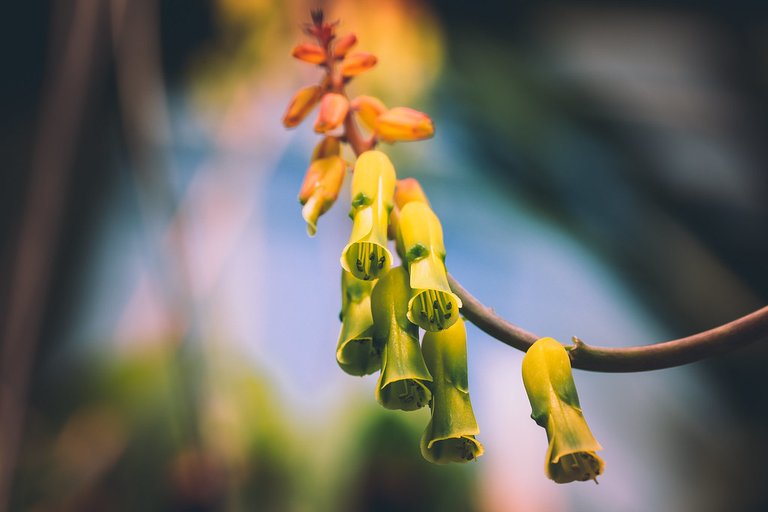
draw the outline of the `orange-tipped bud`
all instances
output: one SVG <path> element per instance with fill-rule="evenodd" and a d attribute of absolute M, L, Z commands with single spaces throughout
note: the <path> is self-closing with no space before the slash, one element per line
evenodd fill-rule
<path fill-rule="evenodd" d="M 337 127 L 342 124 L 349 110 L 349 102 L 345 96 L 335 93 L 327 93 L 322 98 L 318 117 L 314 127 L 315 131 L 319 133 L 324 133 Z"/>
<path fill-rule="evenodd" d="M 293 48 L 292 56 L 298 59 L 313 64 L 322 64 L 326 62 L 326 53 L 324 49 L 316 44 L 308 43 L 302 43 Z"/>
<path fill-rule="evenodd" d="M 345 57 L 341 65 L 341 74 L 345 77 L 352 77 L 368 70 L 375 66 L 378 60 L 376 56 L 370 53 L 364 52 L 356 52 Z"/>
<path fill-rule="evenodd" d="M 415 141 L 429 138 L 434 135 L 434 126 L 431 119 L 424 113 L 405 107 L 397 107 L 391 109 L 379 116 L 376 121 L 375 131 L 378 137 L 384 141 L 388 142 L 403 141 Z"/>
<path fill-rule="evenodd" d="M 375 129 L 376 119 L 382 114 L 387 111 L 386 107 L 381 100 L 372 96 L 361 95 L 352 100 L 350 104 L 350 108 L 357 113 L 358 117 L 365 126 L 373 132 Z"/>
<path fill-rule="evenodd" d="M 287 109 L 283 119 L 283 124 L 288 128 L 296 127 L 309 114 L 320 99 L 321 90 L 320 86 L 314 85 L 302 89 L 297 92 L 292 99 Z"/>
<path fill-rule="evenodd" d="M 350 33 L 338 39 L 333 49 L 333 56 L 338 59 L 344 58 L 349 50 L 357 43 L 357 38 L 354 33 Z"/>
<path fill-rule="evenodd" d="M 413 201 L 417 201 L 425 203 L 429 205 L 427 198 L 423 190 L 418 181 L 414 178 L 405 178 L 397 181 L 394 199 L 398 209 L 402 209 L 406 204 Z"/>
<path fill-rule="evenodd" d="M 313 161 L 331 156 L 339 156 L 340 152 L 340 142 L 338 138 L 334 137 L 325 137 L 315 146 L 311 159 Z"/>
<path fill-rule="evenodd" d="M 313 161 L 308 169 L 299 194 L 299 200 L 303 206 L 302 215 L 307 223 L 307 228 L 310 236 L 315 236 L 317 225 L 317 219 L 331 207 L 337 198 L 345 176 L 346 164 L 339 156 L 331 156 Z"/>

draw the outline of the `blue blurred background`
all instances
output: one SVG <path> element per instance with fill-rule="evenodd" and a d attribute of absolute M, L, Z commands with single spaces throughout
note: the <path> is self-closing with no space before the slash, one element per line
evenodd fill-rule
<path fill-rule="evenodd" d="M 444 1 L 108 0 L 54 0 L 8 6 L 2 48 L 0 215 L 0 510 L 505 511 L 768 511 L 765 462 L 768 452 L 767 347 L 761 346 L 683 368 L 629 375 L 575 373 L 582 404 L 607 464 L 599 483 L 554 484 L 544 476 L 545 433 L 533 423 L 520 378 L 521 354 L 469 326 L 470 390 L 486 453 L 478 462 L 456 467 L 434 467 L 420 458 L 418 440 L 429 414 L 382 411 L 372 396 L 376 377 L 350 378 L 333 361 L 339 326 L 339 255 L 349 233 L 345 187 L 335 208 L 320 220 L 318 236 L 308 238 L 296 198 L 316 137 L 309 122 L 289 132 L 280 121 L 294 90 L 318 80 L 320 71 L 289 57 L 312 7 L 322 6 L 343 32 L 357 32 L 360 49 L 376 53 L 380 65 L 354 82 L 350 91 L 429 113 L 437 133 L 430 141 L 385 147 L 401 176 L 419 178 L 444 226 L 449 271 L 477 296 L 506 318 L 537 334 L 607 346 L 646 344 L 691 334 L 734 319 L 765 304 L 768 298 L 768 138 L 768 4 L 748 1 L 565 2 Z"/>

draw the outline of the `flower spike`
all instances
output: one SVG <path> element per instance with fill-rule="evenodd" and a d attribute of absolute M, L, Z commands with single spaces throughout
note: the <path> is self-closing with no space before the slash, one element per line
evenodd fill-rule
<path fill-rule="evenodd" d="M 374 324 L 374 341 L 383 347 L 381 361 L 381 371 L 376 390 L 377 401 L 387 409 L 396 409 L 408 411 L 419 409 L 429 402 L 431 394 L 427 386 L 432 379 L 424 361 L 418 339 L 418 327 L 407 320 L 407 304 L 410 294 L 407 272 L 403 267 L 395 267 L 378 280 L 372 292 L 371 305 Z"/>
<path fill-rule="evenodd" d="M 284 127 L 291 128 L 298 126 L 311 111 L 320 99 L 322 90 L 319 85 L 314 85 L 303 88 L 296 93 L 290 103 L 283 118 Z"/>
<path fill-rule="evenodd" d="M 370 281 L 362 281 L 355 278 L 348 272 L 342 270 L 342 308 L 341 315 L 342 325 L 338 342 L 336 356 L 337 362 L 342 369 L 350 375 L 361 376 L 373 373 L 381 368 L 381 348 L 373 341 L 373 319 L 371 311 L 371 293 L 374 284 Z"/>
<path fill-rule="evenodd" d="M 552 338 L 541 338 L 530 347 L 523 359 L 522 366 L 523 381 L 532 407 L 532 419 L 546 430 L 549 443 L 546 458 L 545 472 L 548 477 L 558 483 L 592 480 L 597 481 L 596 477 L 604 471 L 604 461 L 594 453 L 602 449 L 591 432 L 583 416 L 572 374 L 569 356 L 565 348 Z"/>
<path fill-rule="evenodd" d="M 382 140 L 387 142 L 408 141 L 416 141 L 431 138 L 434 134 L 434 126 L 431 119 L 424 113 L 405 107 L 397 107 L 389 110 L 377 118 L 375 131 L 378 137 Z"/>
<path fill-rule="evenodd" d="M 346 167 L 344 160 L 338 156 L 329 156 L 314 160 L 307 171 L 299 195 L 299 202 L 303 204 L 302 215 L 307 223 L 307 229 L 310 236 L 315 236 L 317 227 L 317 218 L 329 210 L 336 200 L 340 189 L 343 183 Z"/>
<path fill-rule="evenodd" d="M 389 214 L 391 209 L 396 177 L 394 168 L 386 155 L 378 151 L 368 151 L 361 154 L 356 163 L 351 186 L 353 227 L 349 242 L 342 252 L 340 261 L 342 267 L 359 279 L 366 280 L 376 279 L 388 272 L 392 261 L 392 256 L 387 246 L 387 229 Z"/>
<path fill-rule="evenodd" d="M 422 454 L 425 459 L 433 463 L 444 464 L 451 462 L 466 462 L 475 459 L 483 454 L 484 448 L 475 438 L 479 430 L 472 408 L 468 388 L 466 329 L 461 318 L 448 329 L 438 332 L 428 332 L 423 336 L 422 351 L 428 368 L 433 377 L 431 386 L 433 397 L 431 404 L 431 419 L 421 439 L 420 445 Z"/>
<path fill-rule="evenodd" d="M 457 321 L 462 303 L 458 296 L 452 292 L 448 283 L 445 265 L 445 251 L 442 230 L 439 220 L 427 204 L 420 201 L 413 201 L 406 204 L 400 211 L 398 222 L 400 242 L 409 268 L 411 286 L 413 293 L 408 309 L 408 319 L 428 331 L 437 331 L 449 328 Z"/>

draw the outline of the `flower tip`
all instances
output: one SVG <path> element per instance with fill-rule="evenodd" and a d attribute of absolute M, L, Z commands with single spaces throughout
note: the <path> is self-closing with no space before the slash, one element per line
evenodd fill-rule
<path fill-rule="evenodd" d="M 434 125 L 431 118 L 424 113 L 405 107 L 397 107 L 387 111 L 378 117 L 376 121 L 376 132 L 379 137 L 386 142 L 409 141 L 416 141 L 431 138 L 434 134 Z"/>
<path fill-rule="evenodd" d="M 357 38 L 354 33 L 350 33 L 338 39 L 333 49 L 333 54 L 335 58 L 340 59 L 345 57 L 348 52 L 357 42 Z"/>
<path fill-rule="evenodd" d="M 484 448 L 482 444 L 475 439 L 474 435 L 465 435 L 449 438 L 428 440 L 425 434 L 421 440 L 420 447 L 423 457 L 428 461 L 435 464 L 447 464 L 453 462 L 460 463 L 464 463 L 475 460 L 484 454 Z"/>
<path fill-rule="evenodd" d="M 320 98 L 320 87 L 315 85 L 303 88 L 296 93 L 289 104 L 283 118 L 283 123 L 286 128 L 292 128 L 298 126 L 312 110 Z"/>
<path fill-rule="evenodd" d="M 349 102 L 345 96 L 337 93 L 326 93 L 320 102 L 320 110 L 314 128 L 315 132 L 320 133 L 324 133 L 334 129 L 341 125 L 346 117 L 349 109 Z"/>
<path fill-rule="evenodd" d="M 356 52 L 345 57 L 341 65 L 341 74 L 346 78 L 354 77 L 370 69 L 376 65 L 378 61 L 376 56 L 367 52 Z"/>
<path fill-rule="evenodd" d="M 311 64 L 323 64 L 326 60 L 326 54 L 324 49 L 316 44 L 306 43 L 301 43 L 294 48 L 291 55 L 295 58 Z"/>

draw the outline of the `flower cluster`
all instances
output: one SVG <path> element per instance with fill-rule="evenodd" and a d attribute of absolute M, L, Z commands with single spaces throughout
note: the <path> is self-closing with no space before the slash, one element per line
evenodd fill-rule
<path fill-rule="evenodd" d="M 357 157 L 352 174 L 350 203 L 351 235 L 340 256 L 342 293 L 341 328 L 336 351 L 337 364 L 348 374 L 362 376 L 380 372 L 375 392 L 376 400 L 387 409 L 411 411 L 429 406 L 432 415 L 419 444 L 424 458 L 437 464 L 475 460 L 484 453 L 469 396 L 467 364 L 466 329 L 459 313 L 463 300 L 450 289 L 445 262 L 446 254 L 441 225 L 418 182 L 414 178 L 397 179 L 395 168 L 387 155 L 374 149 L 378 142 L 416 141 L 433 136 L 434 126 L 428 115 L 406 107 L 387 108 L 382 101 L 369 95 L 348 100 L 345 90 L 346 83 L 377 64 L 377 58 L 369 53 L 351 51 L 358 39 L 354 34 L 336 37 L 336 23 L 327 23 L 319 10 L 304 30 L 315 42 L 298 44 L 292 56 L 322 68 L 324 73 L 319 83 L 297 91 L 282 120 L 287 127 L 297 126 L 319 104 L 314 130 L 325 136 L 314 150 L 299 196 L 310 235 L 316 234 L 318 218 L 334 204 L 344 181 L 348 165 L 341 155 L 342 144 L 349 144 Z M 530 398 L 534 420 L 546 429 L 549 440 L 546 474 L 557 483 L 594 479 L 602 472 L 603 462 L 594 452 L 601 449 L 586 425 L 580 408 L 565 347 L 546 337 L 533 345 L 523 360 L 523 382 Z M 361 134 L 358 123 L 369 131 L 369 139 Z M 402 264 L 396 266 L 392 245 Z"/>

